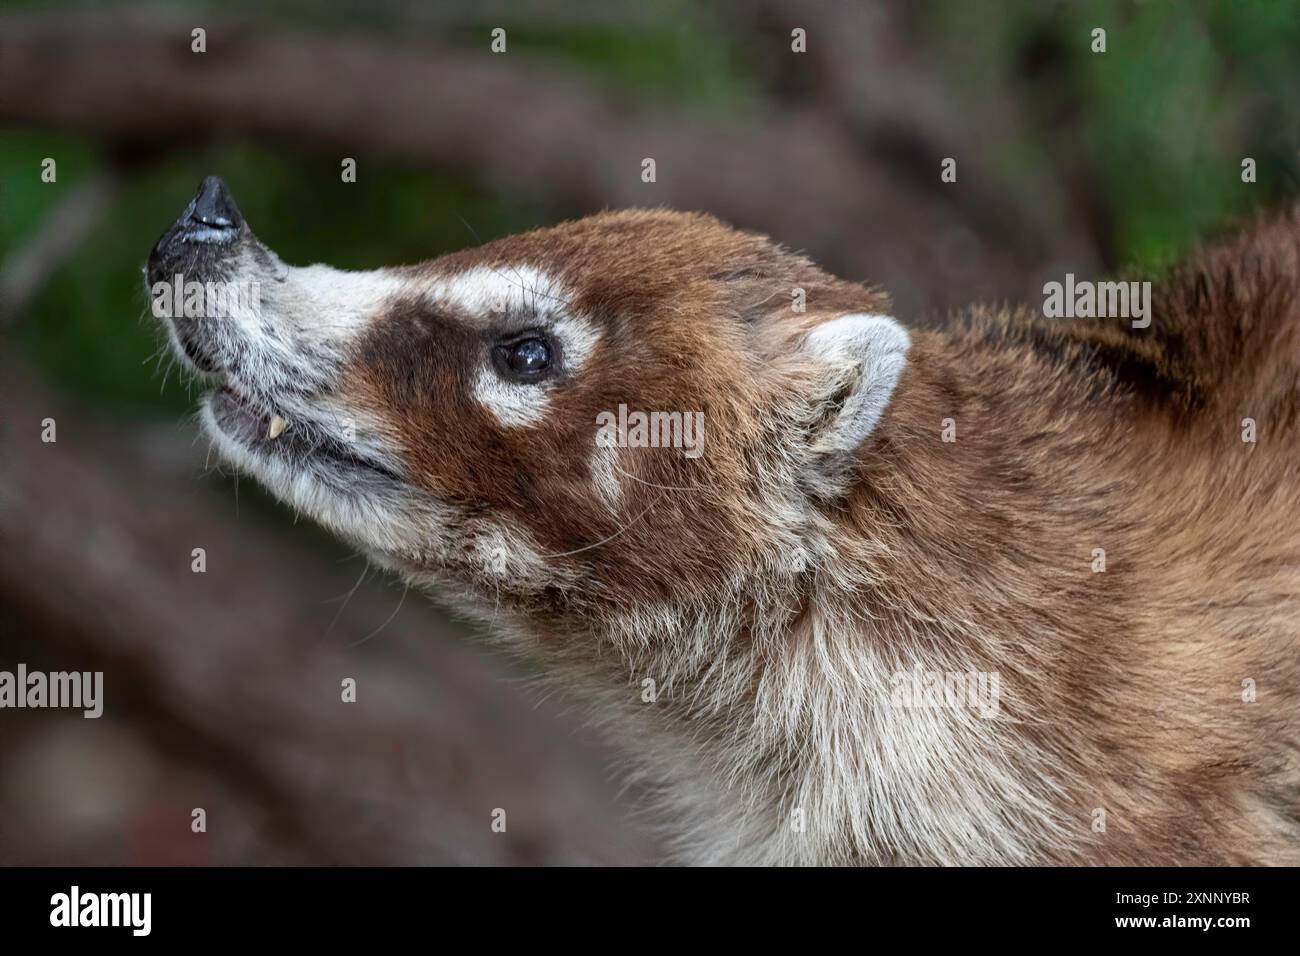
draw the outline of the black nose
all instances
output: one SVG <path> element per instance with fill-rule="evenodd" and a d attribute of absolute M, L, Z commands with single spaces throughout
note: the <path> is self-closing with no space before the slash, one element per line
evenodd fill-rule
<path fill-rule="evenodd" d="M 200 185 L 188 217 L 189 230 L 201 236 L 211 231 L 210 241 L 219 241 L 238 232 L 243 222 L 242 217 L 222 180 L 215 176 L 208 176 Z"/>

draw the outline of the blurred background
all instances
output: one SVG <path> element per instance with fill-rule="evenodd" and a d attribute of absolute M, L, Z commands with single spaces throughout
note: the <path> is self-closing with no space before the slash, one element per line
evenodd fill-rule
<path fill-rule="evenodd" d="M 802 250 L 839 275 L 884 286 L 906 324 L 932 325 L 970 301 L 1038 300 L 1046 278 L 1161 270 L 1224 225 L 1300 193 L 1300 4 L 1286 0 L 1202 2 L 787 2 L 499 3 L 494 0 L 224 3 L 6 3 L 0 13 L 0 535 L 0 669 L 104 671 L 105 716 L 87 721 L 78 711 L 0 710 L 0 863 L 102 864 L 447 863 L 655 863 L 661 849 L 613 770 L 617 760 L 553 698 L 538 700 L 518 666 L 479 647 L 470 629 L 381 575 L 329 537 L 208 463 L 192 417 L 194 397 L 162 354 L 139 271 L 151 246 L 210 172 L 223 176 L 257 234 L 288 261 L 362 269 L 407 262 L 608 207 L 657 206 L 705 210 Z M 342 678 L 358 679 L 357 703 L 340 703 Z M 642 158 L 656 159 L 657 183 L 641 182 Z M 946 157 L 957 159 L 957 183 L 939 180 Z M 206 810 L 207 833 L 191 832 L 192 809 Z M 356 183 L 341 182 L 342 159 L 356 159 Z M 206 30 L 206 53 L 190 52 L 194 27 Z M 57 442 L 41 442 L 43 419 L 56 419 Z M 1242 183 L 1243 158 L 1256 160 L 1257 182 Z M 793 29 L 806 30 L 806 54 L 791 51 Z M 506 52 L 489 49 L 495 27 L 506 30 Z M 206 573 L 190 570 L 196 547 L 206 549 Z M 1106 30 L 1106 53 L 1092 52 L 1094 28 Z M 490 828 L 497 807 L 507 811 L 506 833 Z M 56 160 L 56 181 L 41 180 L 44 159 Z"/>

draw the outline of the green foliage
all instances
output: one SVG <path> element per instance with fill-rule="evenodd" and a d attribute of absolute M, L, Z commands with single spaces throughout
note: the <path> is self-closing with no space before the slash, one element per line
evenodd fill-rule
<path fill-rule="evenodd" d="M 1224 222 L 1296 192 L 1300 120 L 1300 7 L 1289 1 L 1195 3 L 1098 1 L 1084 3 L 977 5 L 958 0 L 942 0 L 929 8 L 926 24 L 946 38 L 943 49 L 952 89 L 974 95 L 994 82 L 1006 82 L 1025 105 L 1031 121 L 1023 140 L 1000 148 L 1009 163 L 1008 181 L 1015 182 L 1016 169 L 1033 162 L 1069 163 L 1089 173 L 1111 219 L 1117 263 L 1155 270 L 1169 264 Z M 1258 161 L 1258 183 L 1241 183 L 1241 160 L 1248 156 Z M 1092 30 L 1106 29 L 1106 53 L 1092 52 Z M 1025 64 L 1029 48 L 1052 65 L 1036 71 Z"/>
<path fill-rule="evenodd" d="M 738 58 L 730 56 L 725 34 L 691 18 L 667 21 L 674 25 L 625 30 L 612 27 L 513 27 L 509 34 L 510 50 L 541 60 L 550 60 L 585 72 L 604 84 L 612 84 L 648 101 L 664 101 L 700 112 L 725 113 L 743 108 L 751 91 Z"/>
<path fill-rule="evenodd" d="M 1288 151 L 1277 137 L 1282 128 L 1251 111 L 1262 103 L 1293 101 L 1300 82 L 1300 16 L 1289 3 L 1215 3 L 1206 18 L 1187 16 L 1187 6 L 1155 3 L 1133 7 L 1131 19 L 1122 15 L 1130 7 L 1112 2 L 1102 7 L 1123 30 L 1111 30 L 1107 55 L 1083 57 L 1085 88 L 1092 104 L 1088 114 L 1088 140 L 1117 213 L 1117 240 L 1122 259 L 1156 267 L 1166 265 L 1220 223 L 1282 194 L 1295 168 L 1294 139 Z M 1259 182 L 1247 185 L 1241 181 L 1241 160 L 1248 156 L 1258 161 Z M 1277 15 L 1290 6 L 1290 19 Z"/>

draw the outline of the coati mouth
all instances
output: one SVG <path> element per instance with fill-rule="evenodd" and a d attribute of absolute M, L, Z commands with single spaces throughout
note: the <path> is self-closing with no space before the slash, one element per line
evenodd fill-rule
<path fill-rule="evenodd" d="M 249 452 L 293 467 L 323 469 L 336 474 L 345 475 L 365 472 L 398 483 L 402 478 L 389 467 L 357 451 L 319 424 L 297 418 L 291 420 L 251 399 L 228 383 L 211 392 L 206 403 L 210 421 L 225 436 Z"/>

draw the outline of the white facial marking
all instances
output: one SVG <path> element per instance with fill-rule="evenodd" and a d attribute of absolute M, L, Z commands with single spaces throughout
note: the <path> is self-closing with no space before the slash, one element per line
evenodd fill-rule
<path fill-rule="evenodd" d="M 431 297 L 454 308 L 467 319 L 487 321 L 490 316 L 513 312 L 535 313 L 540 317 L 563 310 L 567 305 L 567 297 L 551 277 L 533 266 L 478 266 L 434 282 L 426 291 Z"/>
<path fill-rule="evenodd" d="M 501 424 L 514 427 L 526 426 L 539 422 L 544 418 L 548 403 L 548 396 L 542 385 L 510 382 L 505 381 L 495 369 L 486 363 L 479 370 L 474 387 L 474 398 L 488 409 Z"/>
<path fill-rule="evenodd" d="M 565 372 L 571 375 L 582 371 L 595 350 L 600 338 L 600 330 L 585 320 L 571 315 L 564 315 L 557 317 L 552 328 L 553 333 L 560 343 Z"/>
<path fill-rule="evenodd" d="M 354 272 L 341 270 L 324 265 L 288 269 L 285 282 L 274 289 L 277 316 L 298 317 L 298 331 L 307 337 L 316 333 L 341 345 L 353 339 L 381 315 L 386 301 L 400 295 L 410 288 L 409 281 L 387 270 L 361 271 Z"/>
<path fill-rule="evenodd" d="M 594 489 L 612 510 L 616 510 L 621 499 L 622 490 L 619 478 L 619 448 L 615 445 L 602 445 L 598 442 L 590 463 L 590 467 Z"/>
<path fill-rule="evenodd" d="M 490 522 L 478 526 L 470 541 L 477 560 L 489 578 L 508 585 L 525 588 L 543 585 L 551 576 L 550 570 L 534 542 L 525 532 Z"/>
<path fill-rule="evenodd" d="M 586 366 L 600 339 L 600 331 L 588 321 L 567 312 L 569 297 L 559 282 L 535 267 L 521 266 L 478 267 L 435 282 L 427 292 L 429 296 L 454 308 L 467 320 L 489 323 L 493 315 L 524 314 L 534 317 L 539 325 L 548 329 L 558 343 L 563 372 L 567 377 L 576 374 Z M 547 382 L 532 384 L 507 381 L 502 376 L 486 354 L 473 382 L 473 396 L 503 425 L 514 427 L 535 425 L 545 417 L 552 385 Z"/>

